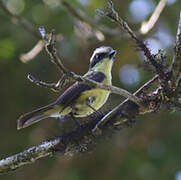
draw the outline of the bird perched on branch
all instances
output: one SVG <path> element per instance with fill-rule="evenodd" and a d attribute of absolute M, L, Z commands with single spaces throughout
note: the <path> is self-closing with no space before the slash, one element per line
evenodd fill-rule
<path fill-rule="evenodd" d="M 74 117 L 85 117 L 95 112 L 99 113 L 98 109 L 104 105 L 108 98 L 110 93 L 109 91 L 92 87 L 85 83 L 81 82 L 76 82 L 71 86 L 62 94 L 59 97 L 56 101 L 46 106 L 40 108 L 33 111 L 20 116 L 17 123 L 17 129 L 21 129 L 31 125 L 39 121 L 49 117 L 56 118 L 64 116 L 70 114 Z M 90 63 L 88 72 L 83 76 L 89 79 L 102 83 L 112 85 L 112 77 L 111 72 L 114 59 L 116 52 L 111 47 L 103 46 L 96 49 L 93 53 L 90 59 Z"/>

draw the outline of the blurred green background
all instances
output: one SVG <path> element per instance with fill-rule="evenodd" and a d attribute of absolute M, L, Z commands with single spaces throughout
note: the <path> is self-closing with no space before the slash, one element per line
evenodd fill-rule
<path fill-rule="evenodd" d="M 0 176 L 1 180 L 37 180 L 41 179 L 48 180 L 75 180 L 120 179 L 129 180 L 133 179 L 137 180 L 168 179 L 181 180 L 181 131 L 180 112 L 173 113 L 165 111 L 150 114 L 139 117 L 137 123 L 131 128 L 122 130 L 109 141 L 103 142 L 94 153 L 76 157 L 64 157 L 57 155 L 51 158 L 46 158 L 31 165 L 26 166 L 14 172 Z M 27 63 L 21 63 L 20 56 L 24 53 L 26 53 L 35 46 L 38 41 L 33 35 L 25 30 L 0 9 L 0 20 L 1 24 L 0 33 L 0 109 L 1 116 L 0 125 L 0 159 L 21 151 L 44 140 L 60 134 L 60 127 L 57 120 L 47 120 L 20 131 L 16 131 L 16 121 L 19 116 L 24 113 L 47 104 L 56 99 L 60 93 L 51 92 L 50 90 L 38 87 L 27 80 L 26 76 L 29 73 L 40 79 L 50 82 L 54 82 L 58 80 L 60 75 L 57 69 L 50 61 L 45 51 L 40 52 L 34 59 Z M 86 24 L 79 21 L 68 13 L 62 5 L 60 0 L 44 0 L 40 1 L 16 0 L 6 0 L 5 3 L 9 10 L 19 15 L 23 16 L 33 23 L 37 28 L 42 25 L 48 30 L 55 29 L 60 38 L 57 43 L 57 47 L 64 61 L 62 62 L 70 69 L 79 74 L 83 74 L 88 70 L 89 58 L 94 49 L 102 45 L 106 45 L 111 46 L 118 51 L 113 69 L 113 84 L 133 92 L 154 75 L 138 67 L 143 61 L 144 57 L 136 50 L 136 46 L 124 34 L 113 36 L 102 33 L 96 29 L 92 29 Z M 167 4 L 153 30 L 146 35 L 145 39 L 152 52 L 156 53 L 160 48 L 166 50 L 168 60 L 171 60 L 173 53 L 173 49 L 181 5 L 181 0 L 168 0 Z M 114 0 L 115 6 L 122 18 L 124 18 L 137 33 L 143 21 L 148 19 L 160 0 Z M 105 0 L 66 0 L 77 9 L 84 12 L 88 17 L 103 25 L 113 29 L 117 28 L 115 24 L 104 18 L 100 18 L 94 10 L 105 7 Z M 111 95 L 106 106 L 111 109 L 123 99 L 115 95 Z"/>

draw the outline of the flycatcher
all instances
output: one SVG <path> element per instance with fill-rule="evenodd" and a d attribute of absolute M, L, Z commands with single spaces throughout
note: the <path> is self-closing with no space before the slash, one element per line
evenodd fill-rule
<path fill-rule="evenodd" d="M 96 111 L 104 105 L 107 100 L 109 96 L 110 92 L 106 90 L 91 87 L 87 84 L 82 82 L 76 82 L 71 86 L 62 94 L 59 97 L 56 101 L 46 106 L 40 108 L 33 111 L 20 116 L 17 123 L 17 129 L 21 129 L 31 125 L 39 121 L 49 117 L 55 118 L 59 118 L 66 115 L 70 114 L 76 117 L 85 117 L 91 114 Z M 90 63 L 88 72 L 83 76 L 94 81 L 110 85 L 112 84 L 112 77 L 111 72 L 114 59 L 116 52 L 111 47 L 103 46 L 96 49 L 93 53 L 90 59 Z"/>

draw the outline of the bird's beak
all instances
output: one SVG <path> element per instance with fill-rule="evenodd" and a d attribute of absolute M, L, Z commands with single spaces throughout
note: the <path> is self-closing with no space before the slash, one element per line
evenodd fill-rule
<path fill-rule="evenodd" d="M 109 57 L 110 59 L 114 59 L 115 56 L 117 51 L 115 50 L 111 50 L 110 54 L 109 52 Z"/>

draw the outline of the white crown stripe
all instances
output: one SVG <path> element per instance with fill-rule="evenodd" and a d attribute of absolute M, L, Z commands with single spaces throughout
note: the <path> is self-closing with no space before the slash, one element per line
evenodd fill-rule
<path fill-rule="evenodd" d="M 104 53 L 109 52 L 113 49 L 111 47 L 107 46 L 102 46 L 94 50 L 93 54 L 90 59 L 90 61 L 91 63 L 93 59 L 96 54 L 102 53 L 106 52 Z"/>

